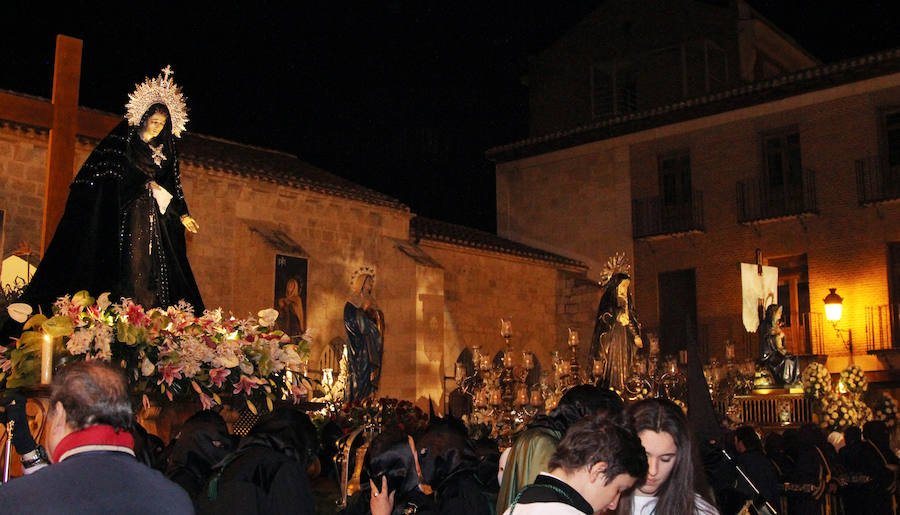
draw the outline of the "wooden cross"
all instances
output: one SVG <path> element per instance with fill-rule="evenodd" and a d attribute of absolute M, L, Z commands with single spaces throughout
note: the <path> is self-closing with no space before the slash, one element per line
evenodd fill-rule
<path fill-rule="evenodd" d="M 50 130 L 44 203 L 41 250 L 45 250 L 63 213 L 70 183 L 74 175 L 74 158 L 76 139 L 78 135 L 94 138 L 102 138 L 120 121 L 122 117 L 90 111 L 80 111 L 78 107 L 82 41 L 68 36 L 58 35 L 56 41 L 52 103 L 37 98 L 0 92 L 0 118 L 28 126 Z M 10 218 L 6 223 L 15 223 Z"/>
<path fill-rule="evenodd" d="M 47 180 L 45 185 L 44 206 L 41 250 L 45 252 L 63 214 L 70 184 L 74 173 L 74 156 L 76 139 L 78 132 L 78 104 L 82 46 L 81 40 L 58 34 L 54 65 L 54 77 L 52 95 L 52 120 L 50 130 L 47 164 Z"/>

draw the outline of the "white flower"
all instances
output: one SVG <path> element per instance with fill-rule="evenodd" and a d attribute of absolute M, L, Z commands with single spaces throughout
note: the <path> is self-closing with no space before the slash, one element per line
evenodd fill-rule
<path fill-rule="evenodd" d="M 25 323 L 33 311 L 32 307 L 30 305 L 23 303 L 14 303 L 7 306 L 7 311 L 10 317 L 17 322 L 21 323 Z"/>
<path fill-rule="evenodd" d="M 274 324 L 279 315 L 278 311 L 272 308 L 268 308 L 262 310 L 258 312 L 259 322 L 259 326 L 270 327 Z"/>
<path fill-rule="evenodd" d="M 75 331 L 66 343 L 66 347 L 70 354 L 75 355 L 84 354 L 90 349 L 93 338 L 94 340 L 92 331 L 87 329 Z"/>

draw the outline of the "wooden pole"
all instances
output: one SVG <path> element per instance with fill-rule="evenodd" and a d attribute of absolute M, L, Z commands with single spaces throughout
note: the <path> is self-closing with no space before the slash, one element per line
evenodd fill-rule
<path fill-rule="evenodd" d="M 81 40 L 62 35 L 57 35 L 52 96 L 52 121 L 50 130 L 44 208 L 41 249 L 43 254 L 47 247 L 63 214 L 70 184 L 74 173 L 74 157 L 76 137 L 78 132 L 78 106 L 82 45 Z"/>

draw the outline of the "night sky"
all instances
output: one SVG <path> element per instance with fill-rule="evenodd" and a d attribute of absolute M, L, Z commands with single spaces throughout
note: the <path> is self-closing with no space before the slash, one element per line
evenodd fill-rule
<path fill-rule="evenodd" d="M 61 33 L 84 40 L 80 105 L 120 114 L 135 83 L 171 64 L 191 108 L 188 130 L 253 145 L 285 151 L 332 172 L 400 199 L 415 213 L 493 231 L 495 226 L 493 165 L 484 158 L 485 149 L 527 137 L 527 92 L 522 80 L 527 71 L 527 56 L 543 49 L 602 1 L 416 1 L 320 2 L 303 0 L 291 2 L 127 2 L 123 7 L 83 4 L 54 11 L 43 2 L 29 2 L 36 7 L 4 6 L 4 28 L 0 35 L 0 88 L 50 98 L 56 33 Z M 749 2 L 824 62 L 900 46 L 900 2 L 885 0 L 815 2 L 811 0 L 754 0 Z"/>

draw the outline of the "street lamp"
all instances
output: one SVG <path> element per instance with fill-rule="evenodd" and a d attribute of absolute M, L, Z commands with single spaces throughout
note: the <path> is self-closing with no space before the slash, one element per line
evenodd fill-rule
<path fill-rule="evenodd" d="M 846 341 L 843 336 L 844 331 L 836 326 L 842 317 L 842 304 L 843 298 L 836 293 L 836 288 L 829 288 L 829 294 L 823 300 L 825 307 L 825 315 L 827 320 L 831 322 L 838 336 L 850 352 L 850 362 L 853 363 L 852 330 L 848 328 L 846 332 L 848 336 Z"/>

